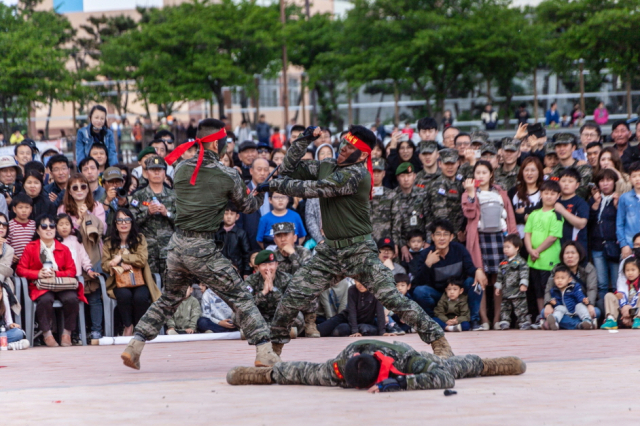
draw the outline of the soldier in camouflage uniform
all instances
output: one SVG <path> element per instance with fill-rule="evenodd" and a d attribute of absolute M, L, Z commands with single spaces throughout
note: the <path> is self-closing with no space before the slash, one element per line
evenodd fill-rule
<path fill-rule="evenodd" d="M 382 238 L 391 236 L 391 212 L 395 191 L 382 185 L 385 176 L 386 162 L 383 158 L 377 158 L 372 160 L 372 164 L 374 176 L 373 198 L 370 200 L 371 220 L 373 230 L 372 235 L 374 240 L 376 241 Z"/>
<path fill-rule="evenodd" d="M 517 163 L 518 158 L 520 151 L 520 141 L 514 138 L 506 137 L 501 140 L 504 159 L 504 164 L 494 171 L 494 182 L 499 185 L 506 191 L 508 191 L 517 185 L 517 178 L 520 168 Z"/>
<path fill-rule="evenodd" d="M 182 162 L 177 166 L 175 174 L 176 208 L 175 225 L 176 229 L 168 245 L 167 270 L 163 295 L 153 303 L 136 327 L 134 337 L 121 356 L 125 365 L 136 369 L 140 369 L 140 357 L 145 341 L 154 339 L 168 318 L 172 316 L 186 294 L 186 290 L 195 279 L 210 288 L 230 306 L 239 318 L 237 324 L 247 338 L 249 344 L 257 346 L 256 366 L 270 366 L 281 360 L 272 350 L 269 329 L 240 276 L 229 260 L 223 256 L 221 244 L 214 239 L 219 228 L 228 202 L 233 201 L 240 211 L 248 214 L 257 211 L 263 203 L 263 195 L 252 196 L 237 171 L 222 165 L 218 152 L 225 153 L 226 135 L 223 122 L 213 119 L 205 119 L 199 123 L 197 133 L 198 140 L 179 146 L 167 158 L 171 164 L 186 150 L 197 142 L 200 149 L 199 156 Z"/>
<path fill-rule="evenodd" d="M 505 247 L 509 242 L 514 249 L 514 255 L 500 263 L 499 267 L 499 271 L 495 285 L 496 295 L 502 295 L 502 300 L 500 309 L 500 328 L 504 330 L 510 328 L 512 311 L 514 311 L 517 318 L 517 324 L 521 330 L 531 329 L 531 318 L 528 312 L 527 298 L 526 294 L 529 283 L 529 268 L 527 262 L 517 252 L 523 244 L 518 235 L 510 235 L 505 238 Z"/>
<path fill-rule="evenodd" d="M 421 141 L 418 146 L 419 157 L 423 165 L 423 169 L 417 173 L 415 181 L 415 186 L 422 189 L 426 189 L 432 181 L 441 176 L 441 171 L 438 165 L 438 145 L 436 141 Z"/>
<path fill-rule="evenodd" d="M 581 176 L 581 182 L 576 194 L 586 200 L 590 195 L 588 184 L 592 181 L 593 171 L 591 166 L 587 162 L 574 159 L 573 154 L 577 146 L 577 141 L 575 136 L 570 133 L 559 133 L 555 135 L 554 146 L 559 162 L 553 169 L 550 175 L 551 179 L 558 181 L 561 173 L 565 169 L 571 167 L 575 168 Z"/>
<path fill-rule="evenodd" d="M 458 151 L 453 149 L 445 149 L 440 151 L 441 167 L 442 175 L 433 181 L 426 192 L 423 207 L 424 221 L 427 230 L 435 218 L 447 218 L 453 225 L 456 236 L 459 232 L 464 230 L 463 225 L 464 215 L 463 217 L 461 198 L 464 190 L 462 184 L 465 178 L 458 171 Z M 427 235 L 428 241 L 432 241 L 429 235 Z"/>
<path fill-rule="evenodd" d="M 272 324 L 272 336 L 275 351 L 281 350 L 283 344 L 289 342 L 288 329 L 299 311 L 306 311 L 319 295 L 340 277 L 351 277 L 361 282 L 384 306 L 398 315 L 403 322 L 414 327 L 424 342 L 431 343 L 435 354 L 443 356 L 452 356 L 451 349 L 444 337 L 444 332 L 416 303 L 404 297 L 396 290 L 392 272 L 379 261 L 377 247 L 371 236 L 370 207 L 369 202 L 372 190 L 371 176 L 368 170 L 370 163 L 365 166 L 376 140 L 375 135 L 363 126 L 352 126 L 341 142 L 340 153 L 337 160 L 311 161 L 300 161 L 306 151 L 309 140 L 303 140 L 292 145 L 283 161 L 280 172 L 283 178 L 258 186 L 259 191 L 270 191 L 303 198 L 319 197 L 325 242 L 317 246 L 315 256 L 296 273 L 279 306 Z M 305 132 L 315 138 L 320 137 L 320 130 L 310 128 Z"/>
<path fill-rule="evenodd" d="M 481 158 L 476 158 L 475 153 L 477 151 L 482 151 L 482 148 L 488 145 L 488 136 L 487 132 L 478 131 L 471 133 L 471 144 L 469 149 L 465 151 L 466 157 L 460 157 L 461 164 L 457 172 L 462 175 L 464 179 L 473 178 L 473 169 L 476 162 Z"/>
<path fill-rule="evenodd" d="M 388 342 L 377 340 L 360 340 L 350 344 L 335 358 L 323 363 L 303 362 L 279 362 L 271 368 L 263 369 L 236 367 L 227 373 L 227 382 L 232 385 L 259 384 L 303 385 L 353 388 L 364 381 L 369 382 L 357 388 L 367 389 L 371 392 L 385 392 L 397 390 L 421 390 L 454 388 L 456 379 L 482 376 L 523 374 L 526 370 L 526 364 L 517 357 L 508 357 L 492 359 L 482 359 L 476 355 L 455 356 L 444 359 L 427 352 L 419 352 L 404 342 Z M 362 368 L 363 364 L 358 361 L 367 361 L 373 368 Z"/>
<path fill-rule="evenodd" d="M 167 167 L 166 161 L 158 156 L 154 156 L 146 160 L 146 168 L 149 179 L 149 185 L 134 193 L 130 202 L 131 210 L 142 234 L 147 238 L 148 246 L 148 262 L 152 273 L 158 273 L 164 278 L 166 267 L 167 247 L 174 231 L 174 223 L 176 211 L 176 196 L 175 191 L 164 186 Z M 154 204 L 153 197 L 158 203 Z"/>
<path fill-rule="evenodd" d="M 399 185 L 395 190 L 395 194 L 392 206 L 391 214 L 392 222 L 391 237 L 397 244 L 397 248 L 401 253 L 403 261 L 408 262 L 411 260 L 408 245 L 408 235 L 411 231 L 416 230 L 420 231 L 422 235 L 426 234 L 423 208 L 422 208 L 425 198 L 425 190 L 414 186 L 416 176 L 413 165 L 408 162 L 400 164 L 396 170 L 396 174 Z"/>

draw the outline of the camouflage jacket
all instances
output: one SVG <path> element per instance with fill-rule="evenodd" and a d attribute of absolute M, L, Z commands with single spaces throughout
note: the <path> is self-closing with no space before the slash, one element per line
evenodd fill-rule
<path fill-rule="evenodd" d="M 161 194 L 155 194 L 151 188 L 148 186 L 138 191 L 131 196 L 130 207 L 141 232 L 147 238 L 149 256 L 164 259 L 167 257 L 167 246 L 174 231 L 174 223 L 176 211 L 176 195 L 174 191 L 163 186 Z M 168 213 L 167 217 L 161 214 L 149 214 L 149 206 L 154 196 L 158 201 L 166 207 Z"/>
<path fill-rule="evenodd" d="M 425 215 L 422 207 L 425 199 L 425 192 L 424 190 L 414 186 L 410 194 L 404 194 L 400 188 L 396 188 L 391 211 L 392 222 L 391 231 L 391 237 L 399 247 L 403 247 L 408 243 L 407 238 L 409 232 L 415 229 L 420 230 L 424 236 L 425 232 Z"/>
<path fill-rule="evenodd" d="M 511 260 L 506 259 L 500 263 L 495 288 L 502 290 L 502 297 L 506 299 L 518 298 L 522 298 L 526 297 L 526 292 L 520 292 L 519 287 L 523 285 L 528 287 L 529 283 L 529 268 L 527 262 L 519 255 L 517 255 Z"/>
<path fill-rule="evenodd" d="M 508 191 L 512 188 L 516 186 L 517 182 L 517 176 L 521 167 L 517 166 L 509 172 L 504 171 L 502 166 L 497 169 L 494 174 L 494 179 L 495 183 L 499 185 L 506 191 Z"/>
<path fill-rule="evenodd" d="M 453 225 L 455 233 L 465 229 L 463 227 L 464 217 L 462 211 L 462 205 L 461 198 L 464 191 L 462 183 L 463 178 L 459 173 L 453 181 L 444 176 L 433 181 L 427 191 L 423 206 L 423 213 L 425 217 L 425 226 L 428 228 L 435 218 L 441 218 L 448 219 Z"/>
<path fill-rule="evenodd" d="M 370 202 L 371 210 L 371 219 L 373 230 L 372 236 L 375 242 L 384 237 L 391 237 L 392 208 L 395 192 L 387 187 L 382 186 L 380 187 L 375 187 L 373 198 Z M 382 193 L 380 195 L 376 194 L 380 192 Z"/>
<path fill-rule="evenodd" d="M 425 168 L 417 173 L 415 181 L 415 186 L 422 189 L 426 189 L 433 181 L 441 176 L 441 170 L 438 168 L 435 173 L 427 174 Z"/>
<path fill-rule="evenodd" d="M 269 323 L 271 322 L 281 299 L 291 281 L 292 277 L 291 275 L 277 269 L 274 281 L 273 290 L 265 295 L 261 293 L 264 288 L 264 280 L 261 274 L 257 272 L 251 275 L 245 280 L 245 284 L 252 288 L 255 303 L 265 320 Z"/>
<path fill-rule="evenodd" d="M 474 166 L 473 166 L 468 162 L 464 162 L 466 163 L 461 164 L 458 169 L 458 175 L 456 176 L 462 176 L 461 182 L 465 180 L 463 179 L 473 178 L 473 170 Z"/>
<path fill-rule="evenodd" d="M 588 163 L 575 160 L 574 159 L 574 163 L 570 166 L 576 169 L 579 173 L 581 177 L 580 185 L 576 193 L 577 195 L 586 200 L 588 200 L 590 196 L 588 184 L 592 181 L 593 173 L 592 167 Z M 561 173 L 565 168 L 561 163 L 558 163 L 553 169 L 549 178 L 553 180 L 559 181 L 559 177 Z"/>
<path fill-rule="evenodd" d="M 294 253 L 288 256 L 284 256 L 279 250 L 275 250 L 276 255 L 275 258 L 279 263 L 278 270 L 286 273 L 292 275 L 294 274 L 311 259 L 312 255 L 311 251 L 303 246 L 298 245 L 294 247 Z"/>

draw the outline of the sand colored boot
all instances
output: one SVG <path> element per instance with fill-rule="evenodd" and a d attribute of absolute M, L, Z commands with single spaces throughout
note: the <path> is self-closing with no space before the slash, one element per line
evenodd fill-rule
<path fill-rule="evenodd" d="M 434 354 L 442 358 L 448 358 L 455 355 L 454 354 L 448 342 L 444 336 L 439 339 L 431 342 L 432 349 Z"/>
<path fill-rule="evenodd" d="M 271 341 L 263 344 L 256 346 L 256 358 L 254 363 L 255 367 L 272 367 L 276 362 L 281 362 L 280 358 L 276 352 L 274 352 Z"/>
<path fill-rule="evenodd" d="M 226 378 L 228 384 L 233 385 L 269 384 L 273 383 L 271 375 L 273 369 L 270 367 L 263 368 L 253 367 L 235 367 L 228 372 Z"/>
<path fill-rule="evenodd" d="M 131 339 L 131 340 L 121 355 L 124 365 L 137 370 L 140 370 L 140 356 L 145 344 L 146 343 L 135 339 Z"/>
<path fill-rule="evenodd" d="M 316 313 L 308 313 L 304 315 L 305 328 L 304 326 L 305 333 L 305 337 L 312 338 L 317 338 L 321 337 L 319 332 L 316 326 Z"/>
<path fill-rule="evenodd" d="M 513 356 L 508 357 L 482 359 L 483 365 L 483 370 L 480 376 L 518 375 L 523 374 L 526 370 L 526 364 L 520 358 Z"/>

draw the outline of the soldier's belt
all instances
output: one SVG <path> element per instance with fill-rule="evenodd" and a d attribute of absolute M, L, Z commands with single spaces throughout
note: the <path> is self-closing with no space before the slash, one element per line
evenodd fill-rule
<path fill-rule="evenodd" d="M 363 235 L 345 239 L 337 240 L 331 240 L 325 237 L 325 243 L 331 247 L 337 249 L 345 248 L 357 243 L 367 241 L 373 240 L 371 234 Z"/>
<path fill-rule="evenodd" d="M 215 239 L 216 233 L 217 232 L 199 232 L 195 231 L 183 230 L 179 228 L 176 228 L 175 231 L 177 235 L 182 236 L 189 238 Z"/>

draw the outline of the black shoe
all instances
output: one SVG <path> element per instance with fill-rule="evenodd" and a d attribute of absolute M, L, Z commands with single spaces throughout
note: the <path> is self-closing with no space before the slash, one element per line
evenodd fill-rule
<path fill-rule="evenodd" d="M 473 331 L 483 331 L 484 329 L 481 324 L 477 321 L 471 321 L 471 328 L 469 328 Z"/>

